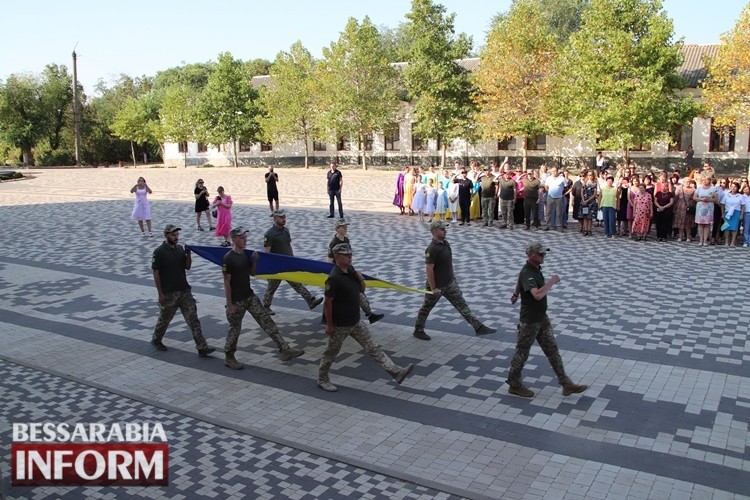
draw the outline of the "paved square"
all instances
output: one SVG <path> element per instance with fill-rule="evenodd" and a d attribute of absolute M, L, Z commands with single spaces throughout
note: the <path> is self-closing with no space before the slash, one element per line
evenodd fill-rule
<path fill-rule="evenodd" d="M 236 355 L 247 367 L 239 373 L 223 367 L 221 348 L 227 331 L 220 269 L 196 256 L 189 276 L 208 343 L 220 349 L 211 358 L 198 358 L 183 319 L 177 315 L 165 337 L 168 352 L 155 352 L 148 343 L 158 311 L 149 262 L 166 222 L 183 226 L 182 243 L 217 244 L 215 236 L 195 229 L 191 188 L 199 174 L 212 188 L 221 183 L 235 199 L 234 220 L 250 229 L 248 247 L 259 248 L 270 221 L 259 169 L 42 170 L 37 179 L 0 184 L 0 216 L 3 220 L 0 253 L 0 437 L 5 495 L 9 498 L 345 498 L 747 498 L 750 493 L 750 344 L 748 340 L 747 249 L 579 237 L 575 224 L 567 234 L 501 230 L 477 226 L 448 228 L 457 276 L 474 313 L 499 333 L 480 338 L 446 301 L 440 301 L 427 322 L 430 343 L 411 337 L 421 295 L 370 289 L 373 310 L 387 314 L 370 332 L 398 364 L 416 363 L 415 374 L 399 387 L 349 340 L 331 372 L 339 393 L 327 394 L 315 387 L 318 363 L 326 342 L 319 309 L 311 312 L 291 288 L 282 283 L 273 302 L 282 335 L 307 351 L 300 359 L 282 363 L 269 339 L 248 316 Z M 139 419 L 164 421 L 173 457 L 168 488 L 10 488 L 10 423 L 17 421 L 126 421 Z M 421 287 L 424 281 L 423 251 L 429 241 L 428 227 L 389 208 L 395 173 L 345 170 L 344 203 L 356 268 L 404 285 Z M 505 380 L 513 349 L 518 310 L 507 301 L 524 260 L 523 247 L 533 236 L 551 247 L 543 272 L 562 276 L 549 298 L 549 311 L 569 376 L 592 387 L 581 395 L 564 397 L 542 352 L 535 346 L 524 370 L 524 382 L 538 394 L 530 401 L 508 395 Z M 327 214 L 324 170 L 280 170 L 281 205 L 286 209 L 296 255 L 323 259 L 334 227 Z M 132 202 L 126 192 L 141 173 L 149 180 L 156 237 L 142 238 L 129 218 Z M 255 292 L 262 292 L 266 283 L 253 280 Z"/>

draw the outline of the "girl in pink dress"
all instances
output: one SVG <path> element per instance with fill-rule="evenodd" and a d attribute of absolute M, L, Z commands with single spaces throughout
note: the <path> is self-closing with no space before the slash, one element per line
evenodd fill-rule
<path fill-rule="evenodd" d="M 638 191 L 633 198 L 633 208 L 634 216 L 632 228 L 632 233 L 636 240 L 641 241 L 645 241 L 650 227 L 650 221 L 653 214 L 653 200 L 651 195 L 646 189 L 644 184 L 638 185 Z"/>
<path fill-rule="evenodd" d="M 217 217 L 215 233 L 216 236 L 225 238 L 221 245 L 223 247 L 231 246 L 229 239 L 229 237 L 232 225 L 232 218 L 231 209 L 233 202 L 231 196 L 226 195 L 223 187 L 219 186 L 217 190 L 218 194 L 212 202 L 212 207 L 217 208 Z"/>
<path fill-rule="evenodd" d="M 152 193 L 152 191 L 147 184 L 144 177 L 139 177 L 136 184 L 131 188 L 130 192 L 136 194 L 136 199 L 131 216 L 131 220 L 137 220 L 141 233 L 143 237 L 153 237 L 152 229 L 150 204 L 147 198 L 147 195 Z M 144 232 L 144 221 L 146 222 L 148 233 Z"/>

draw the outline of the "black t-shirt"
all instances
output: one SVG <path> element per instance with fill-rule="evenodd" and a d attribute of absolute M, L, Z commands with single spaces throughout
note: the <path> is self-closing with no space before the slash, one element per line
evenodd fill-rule
<path fill-rule="evenodd" d="M 515 199 L 514 195 L 516 187 L 516 182 L 512 179 L 505 179 L 503 178 L 500 182 L 500 191 L 499 196 L 501 200 L 507 201 L 511 201 Z"/>
<path fill-rule="evenodd" d="M 660 191 L 655 194 L 655 198 L 661 206 L 668 204 L 670 200 L 676 196 L 670 191 L 664 192 Z M 668 213 L 672 213 L 673 211 L 674 204 L 663 210 L 663 212 Z"/>
<path fill-rule="evenodd" d="M 359 295 L 361 291 L 360 283 L 358 279 L 354 268 L 350 266 L 347 272 L 343 272 L 338 266 L 334 266 L 325 283 L 325 296 L 333 298 L 333 322 L 335 326 L 352 326 L 357 324 L 360 320 L 360 300 Z"/>
<path fill-rule="evenodd" d="M 248 298 L 254 293 L 250 284 L 250 272 L 251 264 L 245 251 L 243 249 L 242 253 L 237 253 L 233 251 L 226 252 L 222 260 L 222 273 L 230 276 L 231 298 L 232 302 L 237 302 Z"/>
<path fill-rule="evenodd" d="M 169 245 L 165 241 L 153 251 L 151 268 L 159 271 L 160 282 L 162 290 L 165 294 L 180 291 L 190 290 L 186 277 L 185 268 L 186 254 L 184 248 L 178 244 L 174 248 Z"/>
<path fill-rule="evenodd" d="M 446 239 L 441 243 L 433 239 L 425 251 L 425 263 L 430 263 L 434 264 L 434 273 L 435 287 L 442 288 L 451 283 L 454 278 L 452 263 L 452 251 L 449 243 Z"/>
<path fill-rule="evenodd" d="M 342 178 L 342 173 L 338 170 L 334 171 L 329 171 L 327 174 L 327 186 L 329 191 L 339 191 Z"/>
<path fill-rule="evenodd" d="M 524 194 L 525 198 L 530 199 L 538 199 L 539 193 L 539 189 L 541 184 L 539 179 L 533 178 L 535 179 L 526 179 L 522 180 L 524 190 Z"/>
<path fill-rule="evenodd" d="M 546 316 L 547 304 L 547 299 L 546 295 L 540 300 L 536 300 L 530 291 L 534 288 L 540 288 L 544 286 L 545 282 L 540 268 L 535 267 L 527 262 L 523 267 L 518 276 L 517 289 L 521 289 L 521 298 L 520 321 L 524 323 L 538 323 L 543 321 Z"/>
<path fill-rule="evenodd" d="M 471 198 L 471 191 L 474 183 L 469 178 L 465 179 L 455 178 L 453 182 L 459 184 L 459 197 L 464 198 Z"/>
<path fill-rule="evenodd" d="M 264 247 L 271 247 L 269 252 L 286 255 L 293 255 L 291 244 L 291 238 L 289 230 L 285 227 L 280 229 L 274 225 L 264 234 Z"/>
<path fill-rule="evenodd" d="M 278 174 L 275 172 L 268 172 L 264 174 L 267 181 L 266 186 L 267 184 L 267 193 L 273 193 L 277 192 L 277 186 Z"/>
<path fill-rule="evenodd" d="M 333 239 L 331 241 L 328 246 L 328 258 L 333 258 L 334 256 L 332 249 L 337 245 L 341 243 L 345 243 L 349 244 L 350 242 L 349 238 L 345 236 L 344 237 L 343 239 L 339 239 L 338 235 L 334 235 Z"/>
<path fill-rule="evenodd" d="M 496 192 L 497 186 L 496 182 L 491 175 L 485 175 L 480 179 L 481 193 L 481 198 L 489 198 L 494 197 Z"/>

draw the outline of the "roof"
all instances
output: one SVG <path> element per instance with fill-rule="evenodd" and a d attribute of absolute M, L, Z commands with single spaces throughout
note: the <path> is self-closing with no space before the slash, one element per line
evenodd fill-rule
<path fill-rule="evenodd" d="M 705 62 L 706 57 L 713 58 L 718 54 L 718 45 L 706 45 L 686 44 L 682 46 L 682 52 L 684 56 L 684 60 L 681 66 L 676 71 L 686 80 L 686 87 L 697 88 L 701 81 L 705 78 L 707 74 Z M 473 71 L 477 69 L 481 60 L 479 57 L 461 59 L 456 61 L 459 65 L 469 71 Z M 266 75 L 252 77 L 252 84 L 253 88 L 257 89 L 272 82 L 271 76 Z M 391 64 L 396 70 L 401 71 L 409 64 L 406 62 L 397 62 Z"/>
<path fill-rule="evenodd" d="M 719 45 L 707 45 L 685 44 L 682 48 L 682 52 L 684 56 L 683 64 L 678 68 L 677 72 L 686 80 L 686 87 L 697 88 L 702 80 L 706 78 L 707 74 L 705 59 L 717 57 Z"/>

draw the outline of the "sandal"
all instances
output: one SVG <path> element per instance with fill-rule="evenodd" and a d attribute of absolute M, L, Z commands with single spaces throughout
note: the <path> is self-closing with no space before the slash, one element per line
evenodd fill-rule
<path fill-rule="evenodd" d="M 213 231 L 217 228 L 214 226 L 210 226 L 209 230 L 212 231 Z"/>
<path fill-rule="evenodd" d="M 199 226 L 197 227 L 198 231 L 204 231 L 204 228 L 201 226 Z"/>

